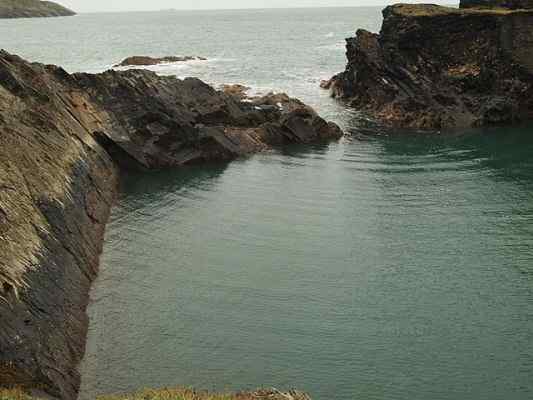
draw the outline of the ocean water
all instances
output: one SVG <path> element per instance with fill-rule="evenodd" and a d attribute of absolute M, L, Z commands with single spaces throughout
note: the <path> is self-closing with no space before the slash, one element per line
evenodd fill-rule
<path fill-rule="evenodd" d="M 533 399 L 533 125 L 427 134 L 386 130 L 333 100 L 317 87 L 320 80 L 342 70 L 345 63 L 343 41 L 359 27 L 377 31 L 382 21 L 378 8 L 321 9 L 97 14 L 46 20 L 0 21 L 2 47 L 32 60 L 63 65 L 69 71 L 102 71 L 128 55 L 195 55 L 209 57 L 209 61 L 154 67 L 162 75 L 197 76 L 213 84 L 244 83 L 257 92 L 280 89 L 313 105 L 322 115 L 341 124 L 352 136 L 329 145 L 293 146 L 229 163 L 128 176 L 108 227 L 101 272 L 92 292 L 89 312 L 91 320 L 86 357 L 80 368 L 83 375 L 82 400 L 104 393 L 128 392 L 143 388 L 182 385 L 211 390 L 252 389 L 263 386 L 284 389 L 294 387 L 307 391 L 316 399 L 389 399 L 394 400 Z"/>

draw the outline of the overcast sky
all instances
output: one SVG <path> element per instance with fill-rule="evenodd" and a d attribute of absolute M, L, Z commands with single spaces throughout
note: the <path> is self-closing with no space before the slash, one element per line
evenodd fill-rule
<path fill-rule="evenodd" d="M 168 9 L 204 9 L 267 8 L 300 7 L 355 6 L 366 6 L 370 5 L 377 6 L 396 3 L 402 1 L 372 0 L 54 0 L 78 12 L 117 11 L 134 11 Z M 430 3 L 453 4 L 454 0 L 441 1 L 437 0 L 407 0 L 403 2 L 418 3 Z"/>

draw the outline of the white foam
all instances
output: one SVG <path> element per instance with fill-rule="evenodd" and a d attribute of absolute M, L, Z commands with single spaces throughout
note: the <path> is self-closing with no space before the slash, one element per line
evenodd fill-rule
<path fill-rule="evenodd" d="M 334 51 L 340 50 L 344 50 L 346 46 L 346 44 L 344 41 L 340 41 L 333 44 L 330 44 L 318 46 L 318 48 L 322 49 L 331 50 L 336 50 Z"/>

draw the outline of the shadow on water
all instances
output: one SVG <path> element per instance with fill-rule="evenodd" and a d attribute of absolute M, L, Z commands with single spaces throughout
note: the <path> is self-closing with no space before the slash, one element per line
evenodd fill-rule
<path fill-rule="evenodd" d="M 308 144 L 292 144 L 287 146 L 276 148 L 275 151 L 282 156 L 300 158 L 304 158 L 311 154 L 317 154 L 321 155 L 325 154 L 329 151 L 331 143 L 327 142 L 322 143 Z"/>
<path fill-rule="evenodd" d="M 362 140 L 372 141 L 381 147 L 377 155 L 385 166 L 381 173 L 397 175 L 381 182 L 385 196 L 392 194 L 390 200 L 394 201 L 395 191 L 406 193 L 422 202 L 418 212 L 434 221 L 443 210 L 453 208 L 454 212 L 448 211 L 451 216 L 457 216 L 456 226 L 465 225 L 460 229 L 470 230 L 480 238 L 489 233 L 502 237 L 506 243 L 498 251 L 502 254 L 508 254 L 508 264 L 517 268 L 521 273 L 533 278 L 533 269 L 530 264 L 512 260 L 529 257 L 529 247 L 532 243 L 533 233 L 533 125 L 527 124 L 513 127 L 497 127 L 459 130 L 436 134 L 405 133 L 376 136 L 365 136 Z M 474 227 L 482 220 L 487 224 L 481 231 Z M 458 227 L 451 230 L 456 236 Z"/>
<path fill-rule="evenodd" d="M 131 171 L 124 175 L 120 187 L 120 203 L 129 202 L 137 199 L 147 200 L 156 199 L 161 196 L 169 193 L 173 193 L 184 187 L 196 187 L 207 188 L 216 184 L 217 179 L 221 177 L 228 166 L 228 163 L 212 163 L 214 164 L 185 166 L 180 168 L 166 170 L 152 171 Z"/>
<path fill-rule="evenodd" d="M 386 133 L 381 142 L 384 154 L 388 157 L 392 155 L 406 157 L 415 157 L 414 162 L 420 156 L 433 156 L 435 160 L 446 162 L 458 162 L 466 160 L 473 160 L 478 162 L 477 168 L 487 168 L 492 170 L 495 175 L 504 179 L 510 179 L 526 184 L 533 184 L 533 124 L 508 127 L 496 127 L 458 130 L 440 133 L 412 133 L 390 134 Z"/>

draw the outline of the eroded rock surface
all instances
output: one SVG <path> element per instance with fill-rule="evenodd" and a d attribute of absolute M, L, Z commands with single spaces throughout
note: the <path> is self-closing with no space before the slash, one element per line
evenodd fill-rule
<path fill-rule="evenodd" d="M 119 168 L 156 168 L 175 167 L 194 162 L 228 160 L 288 143 L 305 143 L 339 138 L 343 134 L 336 124 L 326 122 L 306 105 L 283 94 L 271 94 L 261 98 L 243 99 L 216 90 L 196 78 L 180 80 L 141 70 L 111 71 L 96 75 L 84 74 L 71 75 L 58 67 L 28 62 L 1 50 L 0 55 L 0 386 L 20 385 L 27 388 L 39 388 L 55 396 L 70 400 L 76 397 L 80 382 L 77 367 L 84 353 L 87 325 L 86 306 L 91 283 L 96 276 L 104 229 L 115 194 Z"/>
<path fill-rule="evenodd" d="M 97 132 L 102 144 L 113 154 L 120 152 L 125 156 L 116 158 L 124 162 L 132 161 L 142 167 L 157 168 L 177 166 L 189 163 L 217 160 L 227 160 L 267 149 L 271 146 L 289 143 L 302 143 L 339 138 L 343 134 L 336 124 L 325 122 L 308 106 L 283 94 L 243 101 L 237 97 L 218 91 L 196 78 L 181 80 L 171 77 L 159 77 L 154 73 L 143 70 L 109 71 L 99 75 L 79 74 L 73 77 L 78 87 L 87 94 L 98 107 L 106 111 L 107 118 L 102 129 Z"/>
<path fill-rule="evenodd" d="M 366 112 L 382 122 L 397 126 L 435 129 L 512 123 L 533 118 L 533 11 L 489 10 L 464 10 L 428 5 L 412 5 L 403 4 L 387 7 L 384 11 L 384 20 L 380 35 L 363 30 L 357 31 L 356 37 L 347 40 L 347 53 L 348 63 L 345 71 L 323 85 L 331 90 L 333 95 L 344 99 L 352 106 Z"/>

